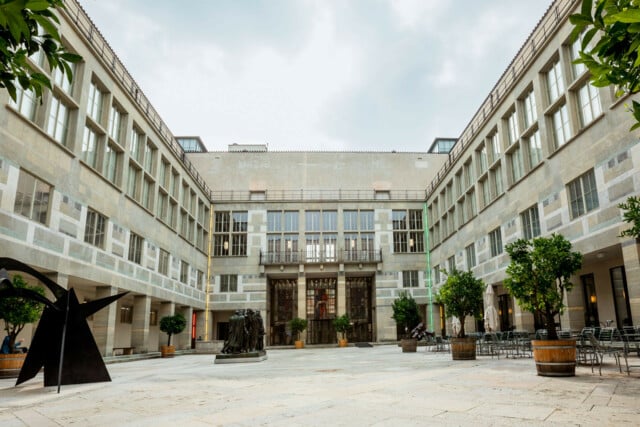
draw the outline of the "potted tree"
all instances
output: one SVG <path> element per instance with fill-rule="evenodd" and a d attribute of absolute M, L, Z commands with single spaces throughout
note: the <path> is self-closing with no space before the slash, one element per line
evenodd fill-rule
<path fill-rule="evenodd" d="M 171 345 L 171 338 L 173 334 L 179 334 L 185 329 L 186 325 L 186 321 L 183 315 L 179 313 L 177 313 L 172 316 L 167 316 L 163 317 L 160 321 L 160 330 L 168 335 L 168 341 L 166 346 L 161 346 L 161 355 L 163 358 L 168 357 L 173 357 L 175 353 L 175 346 Z"/>
<path fill-rule="evenodd" d="M 470 271 L 461 271 L 455 268 L 447 274 L 447 281 L 440 287 L 436 300 L 444 305 L 447 317 L 456 316 L 460 322 L 460 328 L 457 337 L 451 337 L 451 352 L 453 360 L 476 360 L 476 337 L 466 337 L 465 326 L 465 318 L 468 316 L 479 318 L 482 312 L 483 294 L 485 286 L 482 280 L 475 278 Z"/>
<path fill-rule="evenodd" d="M 44 308 L 44 304 L 22 297 L 13 296 L 0 298 L 0 319 L 4 321 L 4 329 L 6 333 L 4 349 L 8 352 L 0 355 L 0 371 L 4 377 L 17 376 L 27 355 L 23 352 L 15 353 L 15 346 L 17 337 L 27 324 L 38 321 Z M 44 296 L 44 289 L 38 286 L 29 286 L 22 276 L 15 274 L 12 281 L 14 287 L 28 289 L 39 294 Z"/>
<path fill-rule="evenodd" d="M 618 204 L 618 207 L 623 210 L 623 221 L 631 225 L 631 228 L 625 230 L 620 233 L 618 237 L 631 237 L 636 239 L 636 244 L 640 244 L 640 197 L 636 196 L 631 196 L 623 203 Z"/>
<path fill-rule="evenodd" d="M 347 339 L 346 334 L 351 327 L 350 319 L 347 314 L 343 314 L 343 315 L 335 318 L 333 322 L 334 327 L 337 332 L 340 333 L 339 347 L 347 347 L 348 343 Z"/>
<path fill-rule="evenodd" d="M 295 348 L 300 349 L 304 347 L 304 343 L 301 339 L 300 335 L 307 327 L 308 323 L 306 319 L 295 317 L 289 321 L 289 324 L 291 331 L 295 338 Z"/>
<path fill-rule="evenodd" d="M 533 313 L 544 321 L 548 339 L 531 341 L 538 375 L 543 376 L 575 376 L 575 362 L 576 344 L 575 340 L 559 340 L 556 329 L 556 316 L 563 313 L 565 292 L 571 291 L 573 285 L 569 278 L 582 267 L 582 255 L 578 252 L 573 252 L 571 243 L 561 235 L 553 233 L 550 237 L 540 237 L 530 240 L 520 239 L 506 246 L 506 250 L 512 260 L 506 271 L 508 277 L 504 281 L 505 287 L 523 309 Z"/>
<path fill-rule="evenodd" d="M 392 317 L 401 331 L 401 342 L 400 344 L 403 352 L 415 352 L 417 349 L 417 339 L 410 336 L 410 331 L 420 323 L 421 319 L 419 312 L 418 306 L 412 295 L 405 291 L 403 292 L 393 301 L 392 306 L 393 313 Z"/>

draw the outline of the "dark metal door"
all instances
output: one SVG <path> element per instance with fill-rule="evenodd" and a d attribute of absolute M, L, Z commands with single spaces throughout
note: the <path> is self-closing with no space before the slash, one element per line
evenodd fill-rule
<path fill-rule="evenodd" d="M 331 277 L 332 278 L 307 279 L 306 310 L 308 323 L 307 340 L 308 344 L 326 344 L 335 343 L 337 339 L 335 329 L 333 325 L 333 320 L 336 316 L 336 298 L 337 278 Z"/>
<path fill-rule="evenodd" d="M 293 343 L 288 322 L 295 317 L 295 313 L 297 313 L 297 280 L 291 279 L 271 280 L 270 311 L 270 345 L 289 345 Z"/>
<path fill-rule="evenodd" d="M 347 334 L 347 339 L 352 342 L 369 342 L 373 341 L 372 330 L 372 277 L 358 277 L 356 278 L 346 278 L 346 301 L 347 313 L 353 325 L 351 329 Z"/>

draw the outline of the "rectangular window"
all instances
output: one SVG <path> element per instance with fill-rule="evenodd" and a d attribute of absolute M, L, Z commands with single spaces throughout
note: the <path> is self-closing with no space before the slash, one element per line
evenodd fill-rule
<path fill-rule="evenodd" d="M 598 88 L 594 87 L 591 83 L 588 82 L 578 90 L 579 107 L 581 122 L 583 127 L 590 123 L 602 113 L 602 112 Z"/>
<path fill-rule="evenodd" d="M 142 237 L 134 233 L 131 233 L 130 236 L 128 256 L 128 260 L 135 263 L 140 264 L 142 259 L 142 252 L 144 241 Z"/>
<path fill-rule="evenodd" d="M 63 74 L 59 68 L 55 68 L 53 79 L 54 83 L 68 95 L 72 95 L 73 83 L 73 79 L 69 80 L 69 74 Z M 72 71 L 71 76 L 75 75 L 75 63 L 67 63 Z"/>
<path fill-rule="evenodd" d="M 435 265 L 433 269 L 434 280 L 434 284 L 436 284 L 440 283 L 441 280 L 440 269 L 439 265 Z"/>
<path fill-rule="evenodd" d="M 220 275 L 220 292 L 238 292 L 237 281 L 237 275 Z"/>
<path fill-rule="evenodd" d="M 424 251 L 423 223 L 422 218 L 422 210 L 393 210 L 392 215 L 394 253 L 412 253 Z"/>
<path fill-rule="evenodd" d="M 14 205 L 14 212 L 42 224 L 47 224 L 49 208 L 49 203 L 52 192 L 52 187 L 23 170 L 20 170 L 18 180 Z"/>
<path fill-rule="evenodd" d="M 556 61 L 547 73 L 546 76 L 547 85 L 549 100 L 550 103 L 554 102 L 557 99 L 564 93 L 564 84 L 562 72 L 561 65 L 560 61 Z"/>
<path fill-rule="evenodd" d="M 120 141 L 122 122 L 122 114 L 115 105 L 111 107 L 109 119 L 108 130 L 108 134 L 110 138 L 119 143 Z"/>
<path fill-rule="evenodd" d="M 449 273 L 453 272 L 456 267 L 455 259 L 455 255 L 453 255 L 448 258 L 447 263 L 448 267 L 448 271 Z"/>
<path fill-rule="evenodd" d="M 299 211 L 284 211 L 284 232 L 299 232 Z"/>
<path fill-rule="evenodd" d="M 87 107 L 87 115 L 93 119 L 96 123 L 100 123 L 102 112 L 102 107 L 104 95 L 100 90 L 96 84 L 92 82 L 89 86 L 89 91 Z"/>
<path fill-rule="evenodd" d="M 129 306 L 122 306 L 120 309 L 120 323 L 127 324 L 132 324 L 133 318 L 133 307 Z"/>
<path fill-rule="evenodd" d="M 540 134 L 537 129 L 527 140 L 527 146 L 529 157 L 529 164 L 530 170 L 537 165 L 542 161 L 542 147 L 540 138 Z"/>
<path fill-rule="evenodd" d="M 407 270 L 402 272 L 403 282 L 403 287 L 406 288 L 410 288 L 419 287 L 419 275 L 417 270 Z"/>
<path fill-rule="evenodd" d="M 525 127 L 527 128 L 531 127 L 537 120 L 537 114 L 535 96 L 533 90 L 531 90 L 523 100 Z"/>
<path fill-rule="evenodd" d="M 511 169 L 511 173 L 512 183 L 516 182 L 522 178 L 524 174 L 524 164 L 523 160 L 522 151 L 520 147 L 518 146 L 511 152 L 509 156 Z"/>
<path fill-rule="evenodd" d="M 360 230 L 363 231 L 373 231 L 374 229 L 374 211 L 370 210 L 366 210 L 368 211 L 360 211 Z"/>
<path fill-rule="evenodd" d="M 516 112 L 514 110 L 507 120 L 508 128 L 509 145 L 515 143 L 518 139 L 519 135 L 519 131 Z"/>
<path fill-rule="evenodd" d="M 346 231 L 358 231 L 358 211 L 354 210 L 345 210 L 343 213 L 343 229 Z"/>
<path fill-rule="evenodd" d="M 305 231 L 316 231 L 314 232 L 320 231 L 320 211 L 305 211 Z"/>
<path fill-rule="evenodd" d="M 582 75 L 586 70 L 585 64 L 579 63 L 574 63 L 574 61 L 580 58 L 580 52 L 582 48 L 582 42 L 584 34 L 583 32 L 571 45 L 571 50 L 570 48 L 572 66 L 573 70 L 573 75 L 574 79 L 575 79 Z"/>
<path fill-rule="evenodd" d="M 84 132 L 82 146 L 82 158 L 84 162 L 93 168 L 97 170 L 98 164 L 98 137 L 96 133 L 89 127 L 85 127 Z"/>
<path fill-rule="evenodd" d="M 11 105 L 23 116 L 28 119 L 32 121 L 35 119 L 36 103 L 36 97 L 34 92 L 29 89 L 25 90 L 18 84 L 16 87 L 16 101 L 11 100 Z"/>
<path fill-rule="evenodd" d="M 158 272 L 163 275 L 168 276 L 169 270 L 169 260 L 170 262 L 169 254 L 168 252 L 162 249 L 160 249 L 159 253 Z"/>
<path fill-rule="evenodd" d="M 132 162 L 129 166 L 127 180 L 127 195 L 133 199 L 138 200 L 138 195 L 140 190 L 141 184 L 141 179 L 142 173 Z"/>
<path fill-rule="evenodd" d="M 138 131 L 134 128 L 131 134 L 131 139 L 129 148 L 130 156 L 139 163 L 141 163 L 143 151 L 142 150 L 143 139 L 143 135 Z"/>
<path fill-rule="evenodd" d="M 500 227 L 499 227 L 489 233 L 490 249 L 491 253 L 491 257 L 495 257 L 503 252 L 502 241 L 501 231 Z"/>
<path fill-rule="evenodd" d="M 479 174 L 483 173 L 487 170 L 488 166 L 487 147 L 483 144 L 477 152 L 477 162 L 479 166 Z M 450 193 L 448 192 L 448 194 L 452 194 Z"/>
<path fill-rule="evenodd" d="M 154 160 L 156 155 L 157 150 L 153 144 L 148 140 L 145 145 L 144 160 L 144 167 L 147 172 L 151 174 L 153 173 L 153 166 L 155 162 Z M 185 205 L 186 208 L 189 205 Z"/>
<path fill-rule="evenodd" d="M 540 236 L 541 233 L 538 209 L 537 205 L 535 205 L 520 214 L 522 225 L 524 238 L 528 240 Z"/>
<path fill-rule="evenodd" d="M 107 143 L 105 146 L 102 175 L 110 182 L 117 185 L 117 173 L 119 166 L 121 154 L 116 145 L 114 145 L 111 143 Z"/>
<path fill-rule="evenodd" d="M 247 251 L 248 214 L 246 211 L 228 212 L 215 212 L 214 225 L 214 256 L 247 256 Z"/>
<path fill-rule="evenodd" d="M 187 284 L 188 282 L 189 274 L 189 265 L 186 261 L 181 261 L 180 268 L 180 282 Z"/>
<path fill-rule="evenodd" d="M 282 226 L 281 222 L 282 216 L 282 211 L 267 211 L 267 232 L 282 232 Z"/>
<path fill-rule="evenodd" d="M 594 170 L 591 170 L 584 174 L 567 185 L 569 195 L 571 219 L 573 219 L 598 208 L 599 206 Z"/>
<path fill-rule="evenodd" d="M 141 203 L 147 210 L 152 211 L 153 207 L 153 181 L 145 177 L 142 183 L 142 188 Z"/>
<path fill-rule="evenodd" d="M 337 211 L 322 211 L 322 231 L 337 231 Z"/>
<path fill-rule="evenodd" d="M 66 142 L 68 129 L 69 114 L 68 109 L 57 96 L 53 95 L 52 98 L 48 122 L 47 125 L 47 133 L 55 140 L 64 146 L 66 146 Z"/>
<path fill-rule="evenodd" d="M 501 148 L 499 136 L 498 132 L 496 131 L 491 135 L 490 140 L 492 157 L 491 160 L 492 163 L 496 161 L 500 158 L 501 154 Z"/>
<path fill-rule="evenodd" d="M 476 266 L 476 260 L 475 247 L 474 243 L 472 243 L 465 248 L 465 253 L 467 268 L 469 270 Z"/>
<path fill-rule="evenodd" d="M 99 213 L 90 209 L 87 212 L 84 241 L 97 247 L 104 249 L 107 219 Z"/>
<path fill-rule="evenodd" d="M 555 145 L 556 148 L 559 148 L 563 145 L 570 139 L 571 135 L 571 131 L 567 107 L 566 105 L 562 105 L 559 109 L 554 112 L 552 116 L 553 126 L 553 133 Z"/>

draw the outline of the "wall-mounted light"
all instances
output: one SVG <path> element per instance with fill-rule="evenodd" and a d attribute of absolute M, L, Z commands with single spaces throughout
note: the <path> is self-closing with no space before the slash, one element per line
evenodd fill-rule
<path fill-rule="evenodd" d="M 509 308 L 508 311 L 509 314 L 512 314 L 513 312 L 512 308 Z"/>
<path fill-rule="evenodd" d="M 280 267 L 280 271 L 283 271 L 284 270 L 284 266 L 282 264 Z"/>
<path fill-rule="evenodd" d="M 409 245 L 412 249 L 414 246 L 414 240 L 415 239 L 411 238 L 409 240 Z"/>
<path fill-rule="evenodd" d="M 499 316 L 502 316 L 503 313 L 501 309 L 498 311 Z"/>
<path fill-rule="evenodd" d="M 223 247 L 226 252 L 229 248 L 229 243 L 228 241 L 224 241 L 223 243 Z"/>
<path fill-rule="evenodd" d="M 597 300 L 595 293 L 594 295 L 591 295 L 590 298 L 590 302 L 594 304 L 598 301 Z"/>

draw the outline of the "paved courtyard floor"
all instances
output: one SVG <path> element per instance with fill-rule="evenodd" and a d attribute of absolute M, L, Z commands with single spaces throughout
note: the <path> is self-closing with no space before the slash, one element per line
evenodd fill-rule
<path fill-rule="evenodd" d="M 620 374 L 611 359 L 603 368 L 603 375 L 592 374 L 590 367 L 578 366 L 575 378 L 548 378 L 536 376 L 533 359 L 500 359 L 483 356 L 474 361 L 452 361 L 450 354 L 430 352 L 419 346 L 417 353 L 403 353 L 395 344 L 367 348 L 317 348 L 268 350 L 268 360 L 258 363 L 214 364 L 214 355 L 186 355 L 168 359 L 153 359 L 107 365 L 113 382 L 63 386 L 59 395 L 56 387 L 43 387 L 42 374 L 15 388 L 15 380 L 0 380 L 0 426 L 217 426 L 468 426 L 537 426 L 601 426 L 640 425 L 640 371 Z"/>

